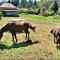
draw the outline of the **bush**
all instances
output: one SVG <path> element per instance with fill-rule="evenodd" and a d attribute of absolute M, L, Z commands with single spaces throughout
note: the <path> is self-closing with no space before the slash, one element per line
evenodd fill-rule
<path fill-rule="evenodd" d="M 49 16 L 51 16 L 55 15 L 54 11 L 49 11 L 51 12 L 47 12 Z"/>
<path fill-rule="evenodd" d="M 47 16 L 46 9 L 43 7 L 41 11 L 41 15 L 46 16 Z"/>
<path fill-rule="evenodd" d="M 29 10 L 24 13 L 32 14 L 35 14 L 35 11 L 31 10 Z"/>
<path fill-rule="evenodd" d="M 26 13 L 24 12 L 28 10 L 26 9 L 18 9 L 19 13 Z"/>
<path fill-rule="evenodd" d="M 44 16 L 51 16 L 55 15 L 54 11 L 48 11 L 45 9 L 44 11 L 44 8 L 40 14 Z"/>
<path fill-rule="evenodd" d="M 54 19 L 60 19 L 60 16 L 56 14 L 55 14 L 53 18 Z"/>
<path fill-rule="evenodd" d="M 55 14 L 60 15 L 60 7 L 58 11 L 58 12 Z"/>
<path fill-rule="evenodd" d="M 45 12 L 45 8 L 43 6 L 42 11 L 43 12 Z"/>
<path fill-rule="evenodd" d="M 38 9 L 36 13 L 36 15 L 40 14 L 40 9 Z"/>
<path fill-rule="evenodd" d="M 34 10 L 22 9 L 17 10 L 20 12 L 18 13 L 22 13 L 31 14 L 35 14 L 35 11 Z"/>

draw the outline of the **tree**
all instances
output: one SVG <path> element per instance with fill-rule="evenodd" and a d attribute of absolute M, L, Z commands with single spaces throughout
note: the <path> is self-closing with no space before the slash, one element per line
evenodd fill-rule
<path fill-rule="evenodd" d="M 38 1 L 34 0 L 34 9 L 38 8 L 37 2 Z"/>
<path fill-rule="evenodd" d="M 26 3 L 26 0 L 21 0 L 22 7 L 24 8 Z"/>
<path fill-rule="evenodd" d="M 29 0 L 29 9 L 31 6 L 31 0 Z"/>
<path fill-rule="evenodd" d="M 36 0 L 34 0 L 34 5 L 37 6 L 37 4 Z"/>
<path fill-rule="evenodd" d="M 19 0 L 12 0 L 10 1 L 13 5 L 17 6 L 19 4 Z"/>
<path fill-rule="evenodd" d="M 55 13 L 58 11 L 58 5 L 56 1 L 55 1 L 53 6 L 52 9 Z"/>
<path fill-rule="evenodd" d="M 29 0 L 29 8 L 32 7 L 33 3 L 33 1 L 31 0 Z"/>

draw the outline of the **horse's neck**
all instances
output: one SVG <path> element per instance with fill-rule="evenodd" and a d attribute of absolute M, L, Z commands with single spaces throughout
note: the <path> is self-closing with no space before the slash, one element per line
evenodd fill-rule
<path fill-rule="evenodd" d="M 2 33 L 3 33 L 8 30 L 8 24 L 6 25 L 1 28 Z"/>

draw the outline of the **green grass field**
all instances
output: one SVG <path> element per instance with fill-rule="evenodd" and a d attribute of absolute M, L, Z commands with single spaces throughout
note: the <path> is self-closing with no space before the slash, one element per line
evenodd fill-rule
<path fill-rule="evenodd" d="M 2 19 L 0 21 L 0 27 L 1 27 L 8 22 L 10 18 L 19 18 L 28 20 L 33 26 L 36 26 L 36 30 L 35 34 L 34 32 L 30 30 L 30 39 L 31 39 L 33 43 L 32 44 L 28 43 L 30 44 L 24 43 L 23 42 L 25 38 L 25 34 L 24 33 L 20 34 L 17 34 L 18 43 L 14 44 L 13 45 L 12 38 L 12 37 L 10 33 L 9 32 L 5 32 L 1 40 L 0 41 L 0 60 L 60 60 L 60 49 L 55 47 L 57 46 L 56 45 L 53 40 L 53 37 L 50 32 L 53 27 L 53 26 L 58 25 L 60 25 L 60 16 L 59 15 L 49 16 L 48 17 L 40 16 L 29 14 L 30 15 L 26 14 L 20 14 L 20 17 L 2 17 Z"/>

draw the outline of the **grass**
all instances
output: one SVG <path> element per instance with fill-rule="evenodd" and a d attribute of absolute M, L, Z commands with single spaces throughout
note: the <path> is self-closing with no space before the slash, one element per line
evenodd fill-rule
<path fill-rule="evenodd" d="M 57 46 L 56 45 L 53 40 L 53 36 L 50 34 L 50 30 L 51 30 L 53 26 L 58 25 L 60 25 L 60 17 L 57 15 L 45 17 L 46 16 L 40 16 L 29 14 L 20 14 L 20 17 L 14 17 L 17 18 L 22 18 L 28 20 L 30 22 L 32 22 L 30 23 L 34 26 L 36 26 L 36 32 L 35 33 L 30 30 L 30 38 L 32 41 L 32 45 L 31 43 L 27 44 L 29 43 L 23 43 L 25 36 L 24 32 L 23 34 L 17 34 L 18 43 L 13 44 L 12 39 L 12 37 L 10 33 L 9 32 L 5 32 L 0 42 L 0 60 L 59 60 L 60 58 L 60 49 L 55 47 Z M 12 17 L 2 17 L 2 20 L 0 20 L 0 27 L 1 27 L 8 22 L 10 18 L 14 18 Z"/>
<path fill-rule="evenodd" d="M 49 16 L 42 16 L 30 14 L 26 15 L 27 14 L 20 14 L 21 17 L 23 18 L 27 18 L 31 20 L 35 20 L 46 21 L 50 23 L 50 22 L 53 23 L 60 23 L 60 19 L 59 15 Z M 22 17 L 22 16 L 23 16 L 24 17 Z"/>

